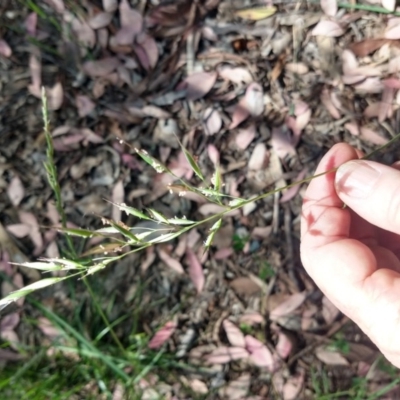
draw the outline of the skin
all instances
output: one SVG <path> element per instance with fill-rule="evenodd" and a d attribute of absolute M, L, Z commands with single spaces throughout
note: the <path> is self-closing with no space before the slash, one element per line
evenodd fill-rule
<path fill-rule="evenodd" d="M 363 154 L 346 144 L 341 143 L 332 147 L 319 164 L 316 174 L 341 166 L 338 171 L 313 179 L 309 185 L 303 202 L 301 228 L 301 256 L 304 267 L 320 289 L 343 313 L 356 322 L 378 347 L 388 360 L 400 368 L 400 176 L 399 165 L 387 166 L 372 161 L 358 160 Z"/>

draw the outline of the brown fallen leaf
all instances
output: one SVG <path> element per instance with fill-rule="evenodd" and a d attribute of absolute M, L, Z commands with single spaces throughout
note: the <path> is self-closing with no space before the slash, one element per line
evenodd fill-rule
<path fill-rule="evenodd" d="M 91 28 L 95 30 L 107 27 L 110 23 L 113 17 L 113 14 L 108 12 L 100 12 L 88 20 L 88 23 Z"/>
<path fill-rule="evenodd" d="M 190 75 L 179 85 L 177 89 L 181 90 L 186 88 L 186 96 L 188 100 L 194 101 L 199 99 L 203 97 L 211 90 L 215 83 L 217 78 L 217 72 L 199 72 Z"/>
<path fill-rule="evenodd" d="M 369 55 L 379 49 L 386 44 L 391 42 L 391 40 L 389 39 L 377 39 L 369 38 L 371 39 L 366 39 L 358 42 L 352 43 L 348 47 L 356 56 L 361 57 L 365 57 Z"/>
<path fill-rule="evenodd" d="M 235 15 L 243 19 L 252 20 L 252 21 L 256 21 L 268 18 L 275 14 L 277 10 L 278 9 L 274 6 L 266 6 L 262 7 L 257 7 L 240 10 L 235 11 Z"/>
<path fill-rule="evenodd" d="M 230 285 L 234 291 L 240 294 L 247 295 L 252 295 L 257 293 L 261 291 L 261 287 L 251 279 L 246 277 L 240 277 L 235 279 L 230 282 Z"/>

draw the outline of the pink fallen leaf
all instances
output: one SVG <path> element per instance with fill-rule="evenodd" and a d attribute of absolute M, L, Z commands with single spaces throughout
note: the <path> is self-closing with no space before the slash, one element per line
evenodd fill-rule
<path fill-rule="evenodd" d="M 203 97 L 211 90 L 215 83 L 217 78 L 217 72 L 199 72 L 190 75 L 184 80 L 182 84 L 183 88 L 187 87 L 186 88 L 186 96 L 188 100 L 194 101 L 199 99 Z M 180 88 L 181 84 L 177 87 Z"/>
<path fill-rule="evenodd" d="M 326 323 L 326 324 L 331 325 L 340 313 L 340 312 L 336 306 L 325 296 L 324 296 L 322 300 L 322 315 Z"/>
<path fill-rule="evenodd" d="M 337 37 L 338 37 L 344 34 L 344 30 L 343 29 L 339 24 L 338 22 L 329 20 L 321 20 L 315 27 L 312 31 L 312 35 L 316 36 Z"/>
<path fill-rule="evenodd" d="M 264 344 L 254 337 L 249 335 L 245 336 L 246 349 L 250 354 L 249 360 L 255 365 L 259 367 L 263 367 L 267 368 L 270 372 L 275 371 L 276 363 L 271 352 Z"/>
<path fill-rule="evenodd" d="M 35 37 L 36 35 L 37 19 L 37 15 L 35 12 L 31 12 L 25 20 L 24 23 L 25 28 L 27 32 L 30 36 Z"/>
<path fill-rule="evenodd" d="M 77 95 L 75 100 L 76 102 L 76 106 L 78 110 L 79 117 L 83 118 L 84 117 L 90 114 L 95 108 L 95 104 L 88 96 L 84 95 Z"/>
<path fill-rule="evenodd" d="M 26 224 L 12 224 L 6 226 L 6 230 L 16 237 L 18 238 L 22 238 L 27 236 L 30 232 L 31 228 L 32 227 Z"/>
<path fill-rule="evenodd" d="M 0 40 L 0 55 L 1 55 L 8 58 L 9 57 L 12 55 L 12 50 L 11 48 L 5 40 L 1 39 Z"/>
<path fill-rule="evenodd" d="M 286 300 L 284 301 L 271 311 L 270 316 L 270 320 L 276 320 L 281 317 L 289 315 L 293 313 L 305 300 L 307 295 L 305 291 L 297 293 L 292 295 Z"/>
<path fill-rule="evenodd" d="M 88 20 L 88 23 L 91 28 L 96 30 L 97 29 L 103 28 L 107 27 L 110 23 L 114 15 L 108 12 L 100 12 Z"/>
<path fill-rule="evenodd" d="M 349 363 L 346 359 L 346 358 L 336 351 L 331 350 L 327 348 L 324 346 L 320 346 L 315 349 L 315 354 L 320 361 L 327 365 L 337 365 L 345 366 L 349 365 Z"/>
<path fill-rule="evenodd" d="M 119 7 L 120 23 L 122 28 L 129 28 L 133 30 L 137 34 L 141 32 L 143 28 L 143 18 L 141 14 L 135 10 L 131 8 L 127 0 L 121 0 Z"/>
<path fill-rule="evenodd" d="M 249 160 L 248 164 L 248 168 L 251 170 L 260 170 L 264 167 L 265 159 L 267 154 L 267 150 L 265 144 L 263 143 L 258 143 L 255 147 Z"/>
<path fill-rule="evenodd" d="M 83 135 L 83 139 L 88 142 L 97 144 L 102 143 L 104 142 L 104 138 L 103 138 L 88 128 L 80 128 L 82 129 L 77 129 L 73 131 L 77 133 Z"/>
<path fill-rule="evenodd" d="M 0 332 L 5 332 L 3 331 L 9 330 L 9 331 L 14 329 L 18 326 L 20 319 L 20 317 L 18 313 L 13 313 L 6 315 L 1 319 L 0 324 Z"/>
<path fill-rule="evenodd" d="M 203 122 L 205 129 L 205 133 L 210 136 L 215 134 L 219 132 L 222 126 L 222 120 L 218 110 L 215 109 L 211 107 L 205 109 L 203 116 Z"/>
<path fill-rule="evenodd" d="M 223 398 L 231 400 L 250 400 L 250 398 L 246 396 L 249 391 L 251 380 L 251 375 L 248 373 L 242 373 L 238 378 L 234 380 L 230 380 L 229 384 L 224 388 L 223 393 Z"/>
<path fill-rule="evenodd" d="M 383 122 L 386 118 L 390 118 L 393 112 L 393 103 L 395 95 L 395 89 L 385 86 L 383 90 L 382 96 L 382 100 L 381 100 L 379 109 L 378 118 L 379 122 Z"/>
<path fill-rule="evenodd" d="M 355 90 L 360 93 L 366 93 L 377 94 L 382 92 L 384 88 L 384 82 L 382 82 L 380 77 L 368 77 L 360 83 L 354 85 Z"/>
<path fill-rule="evenodd" d="M 118 0 L 102 0 L 102 3 L 104 11 L 109 12 L 113 12 L 117 10 L 118 6 Z"/>
<path fill-rule="evenodd" d="M 147 116 L 160 119 L 167 119 L 171 118 L 171 114 L 168 112 L 159 107 L 152 105 L 147 105 L 141 109 L 141 112 L 146 116 Z"/>
<path fill-rule="evenodd" d="M 261 324 L 263 323 L 265 319 L 260 313 L 256 312 L 250 312 L 252 311 L 248 312 L 247 312 L 240 317 L 240 323 L 251 325 L 251 326 L 257 324 Z"/>
<path fill-rule="evenodd" d="M 220 346 L 212 351 L 206 358 L 207 363 L 212 364 L 225 364 L 229 362 L 246 358 L 249 356 L 249 352 L 242 347 L 234 347 Z"/>
<path fill-rule="evenodd" d="M 296 128 L 297 129 L 293 130 L 294 136 L 294 146 L 296 146 L 300 139 L 300 135 L 303 130 L 308 124 L 310 120 L 312 114 L 311 109 L 308 108 L 308 109 L 299 115 L 296 116 Z"/>
<path fill-rule="evenodd" d="M 219 76 L 223 79 L 225 79 L 237 84 L 246 83 L 246 84 L 250 84 L 253 80 L 252 76 L 248 70 L 244 68 L 240 67 L 236 67 L 224 66 L 220 68 L 219 67 L 218 72 Z"/>
<path fill-rule="evenodd" d="M 8 186 L 7 191 L 8 196 L 13 206 L 18 206 L 24 197 L 25 194 L 23 185 L 20 179 L 17 175 L 15 175 Z"/>
<path fill-rule="evenodd" d="M 236 144 L 239 149 L 244 150 L 247 148 L 254 139 L 256 135 L 256 127 L 254 123 L 252 123 L 247 127 L 239 130 L 236 136 L 235 141 Z"/>
<path fill-rule="evenodd" d="M 245 95 L 241 101 L 242 106 L 248 111 L 250 115 L 255 117 L 259 116 L 263 113 L 264 109 L 263 89 L 262 89 L 261 85 L 253 81 L 246 89 Z"/>
<path fill-rule="evenodd" d="M 325 14 L 331 17 L 334 17 L 336 14 L 338 9 L 337 0 L 320 0 L 320 4 L 322 9 Z"/>
<path fill-rule="evenodd" d="M 290 375 L 284 385 L 283 388 L 282 392 L 283 400 L 295 400 L 299 399 L 299 395 L 301 391 L 304 384 L 304 380 L 305 376 L 304 370 L 301 370 L 300 372 L 293 375 Z"/>
<path fill-rule="evenodd" d="M 113 203 L 120 204 L 124 202 L 125 193 L 124 189 L 124 185 L 122 180 L 119 180 L 115 185 L 112 191 L 112 199 Z M 112 212 L 112 219 L 116 222 L 120 221 L 121 219 L 121 210 L 119 206 L 113 205 Z"/>
<path fill-rule="evenodd" d="M 51 7 L 57 12 L 61 14 L 63 14 L 65 10 L 64 0 L 44 0 L 44 2 L 48 4 Z"/>
<path fill-rule="evenodd" d="M 286 191 L 282 196 L 280 200 L 280 203 L 284 203 L 288 201 L 289 201 L 296 196 L 299 191 L 301 187 L 301 183 L 293 186 Z M 301 181 L 305 177 L 307 170 L 305 167 L 296 177 L 294 181 Z"/>
<path fill-rule="evenodd" d="M 104 77 L 108 75 L 115 70 L 116 70 L 120 63 L 117 57 L 109 57 L 103 59 L 92 61 L 88 61 L 83 64 L 83 69 L 86 74 L 92 77 Z"/>
<path fill-rule="evenodd" d="M 163 327 L 159 329 L 150 341 L 149 340 L 148 347 L 151 349 L 157 349 L 164 345 L 171 337 L 175 331 L 177 326 L 175 322 L 172 321 L 168 321 Z"/>
<path fill-rule="evenodd" d="M 384 87 L 386 87 L 396 89 L 400 89 L 400 80 L 396 78 L 387 78 L 389 79 L 385 79 L 383 82 Z"/>
<path fill-rule="evenodd" d="M 219 164 L 220 156 L 219 152 L 216 147 L 212 144 L 210 144 L 207 146 L 207 150 L 208 156 L 214 165 L 215 166 Z"/>
<path fill-rule="evenodd" d="M 232 248 L 221 248 L 214 254 L 213 258 L 216 260 L 222 260 L 230 257 L 234 252 Z"/>
<path fill-rule="evenodd" d="M 272 128 L 271 144 L 278 157 L 282 159 L 289 155 L 291 156 L 296 154 L 296 151 L 290 133 L 288 129 L 284 129 L 284 127 L 279 128 Z"/>
<path fill-rule="evenodd" d="M 326 87 L 325 90 L 324 88 L 320 97 L 322 103 L 325 107 L 331 116 L 335 119 L 340 119 L 341 115 L 341 113 L 339 109 L 335 106 L 333 101 L 332 100 L 331 93 Z"/>
<path fill-rule="evenodd" d="M 82 45 L 91 48 L 95 47 L 96 41 L 96 36 L 94 30 L 89 26 L 87 22 L 80 19 L 70 12 L 64 12 L 64 21 L 70 24 L 72 29 L 78 40 Z"/>
<path fill-rule="evenodd" d="M 292 351 L 293 347 L 293 344 L 288 335 L 283 332 L 279 332 L 278 337 L 278 341 L 275 347 L 277 353 L 281 359 L 285 359 L 289 356 Z"/>
<path fill-rule="evenodd" d="M 360 128 L 360 137 L 376 145 L 383 145 L 387 143 L 388 141 L 389 140 L 383 137 L 378 133 L 369 127 L 363 126 L 361 127 Z"/>
<path fill-rule="evenodd" d="M 232 120 L 229 129 L 233 129 L 235 128 L 248 118 L 250 115 L 249 111 L 239 102 L 235 107 L 232 116 Z"/>
<path fill-rule="evenodd" d="M 48 108 L 51 110 L 57 110 L 61 108 L 63 102 L 63 98 L 64 94 L 63 89 L 61 82 L 57 82 L 54 86 L 50 88 L 46 88 L 46 93 L 48 101 Z"/>
<path fill-rule="evenodd" d="M 222 324 L 230 344 L 233 346 L 238 347 L 245 347 L 245 339 L 243 334 L 239 328 L 230 321 L 227 319 L 225 319 Z"/>
<path fill-rule="evenodd" d="M 147 56 L 148 63 L 150 67 L 154 69 L 157 64 L 159 56 L 159 52 L 158 49 L 157 44 L 154 38 L 146 33 L 140 33 L 136 38 L 137 43 L 143 48 Z"/>
<path fill-rule="evenodd" d="M 205 283 L 205 279 L 203 269 L 201 264 L 199 260 L 193 251 L 188 247 L 186 250 L 186 261 L 188 265 L 188 272 L 191 279 L 197 291 L 197 293 L 201 293 L 203 289 Z"/>
<path fill-rule="evenodd" d="M 353 121 L 346 123 L 344 126 L 352 135 L 357 136 L 360 134 L 360 131 L 358 123 L 359 122 Z"/>
<path fill-rule="evenodd" d="M 161 249 L 158 249 L 158 254 L 161 260 L 169 267 L 176 272 L 180 274 L 184 274 L 184 270 L 181 263 L 176 259 L 170 256 L 168 253 Z"/>
<path fill-rule="evenodd" d="M 261 239 L 265 239 L 269 237 L 272 231 L 272 226 L 267 226 L 263 227 L 256 227 L 252 230 L 251 237 L 254 238 Z"/>
<path fill-rule="evenodd" d="M 56 241 L 53 241 L 47 246 L 46 251 L 46 255 L 48 258 L 55 259 L 60 257 L 60 254 Z"/>
<path fill-rule="evenodd" d="M 35 250 L 34 253 L 36 253 L 42 249 L 43 245 L 43 239 L 39 229 L 39 225 L 37 220 L 36 218 L 32 213 L 24 211 L 22 211 L 22 210 L 18 212 L 19 218 L 22 223 L 27 225 L 31 228 L 29 233 L 29 237 L 30 237 L 35 246 Z"/>
<path fill-rule="evenodd" d="M 41 96 L 41 64 L 38 57 L 34 54 L 31 54 L 29 60 L 29 69 L 31 78 L 31 82 L 32 82 L 28 87 L 29 92 L 36 97 L 40 98 Z"/>
<path fill-rule="evenodd" d="M 60 337 L 64 336 L 63 331 L 59 328 L 52 324 L 50 320 L 44 317 L 39 317 L 37 320 L 38 324 L 38 328 L 42 331 L 42 333 L 50 339 L 53 340 Z"/>

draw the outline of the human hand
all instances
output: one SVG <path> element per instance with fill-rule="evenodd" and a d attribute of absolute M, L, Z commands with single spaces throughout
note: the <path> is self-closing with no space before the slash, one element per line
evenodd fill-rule
<path fill-rule="evenodd" d="M 303 204 L 301 226 L 301 259 L 306 270 L 325 295 L 346 315 L 355 321 L 393 364 L 400 368 L 400 170 L 399 165 L 387 166 L 375 162 L 362 160 L 347 162 L 361 158 L 361 153 L 346 144 L 342 143 L 336 145 L 323 157 L 317 169 L 316 174 L 341 166 L 336 173 L 332 172 L 312 180 L 307 189 Z M 344 203 L 349 207 L 343 208 Z"/>

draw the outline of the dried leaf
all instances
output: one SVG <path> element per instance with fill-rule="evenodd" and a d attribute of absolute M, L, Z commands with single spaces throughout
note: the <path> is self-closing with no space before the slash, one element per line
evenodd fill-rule
<path fill-rule="evenodd" d="M 230 321 L 227 319 L 225 319 L 222 324 L 230 344 L 233 346 L 240 347 L 245 347 L 245 339 L 243 334 L 239 328 Z"/>
<path fill-rule="evenodd" d="M 296 196 L 300 189 L 301 185 L 301 184 L 290 187 L 284 194 L 283 194 L 280 200 L 280 203 L 284 203 L 288 201 L 289 201 Z M 297 181 L 301 181 L 305 176 L 308 168 L 304 168 L 296 177 L 294 180 L 295 182 Z"/>
<path fill-rule="evenodd" d="M 234 252 L 235 251 L 231 248 L 221 248 L 214 254 L 213 258 L 216 260 L 222 260 L 230 257 Z"/>
<path fill-rule="evenodd" d="M 288 335 L 283 332 L 279 332 L 278 337 L 278 341 L 275 348 L 277 353 L 281 359 L 286 359 L 290 354 L 291 353 L 293 348 L 293 344 L 291 340 Z"/>
<path fill-rule="evenodd" d="M 124 189 L 124 185 L 122 180 L 119 180 L 115 185 L 112 192 L 112 201 L 115 203 L 123 203 L 125 194 Z M 114 204 L 112 210 L 112 219 L 115 221 L 120 221 L 121 219 L 121 214 L 122 210 L 121 209 L 118 205 Z"/>
<path fill-rule="evenodd" d="M 205 129 L 205 133 L 210 136 L 215 134 L 219 132 L 222 126 L 222 120 L 220 115 L 218 111 L 211 107 L 209 107 L 204 110 L 203 119 L 203 121 Z"/>
<path fill-rule="evenodd" d="M 329 20 L 321 20 L 315 27 L 312 31 L 312 35 L 316 36 L 337 37 L 338 37 L 344 34 L 344 30 L 343 29 L 339 24 L 338 22 Z"/>
<path fill-rule="evenodd" d="M 285 70 L 299 75 L 303 75 L 307 73 L 308 73 L 309 69 L 307 65 L 303 63 L 299 62 L 297 63 L 289 63 L 285 64 Z"/>
<path fill-rule="evenodd" d="M 64 334 L 63 331 L 59 328 L 53 325 L 50 320 L 44 317 L 39 317 L 37 320 L 38 324 L 38 328 L 42 331 L 42 333 L 50 339 L 53 340 L 61 337 L 65 335 Z"/>
<path fill-rule="evenodd" d="M 117 57 L 109 57 L 103 59 L 92 61 L 88 61 L 83 64 L 83 69 L 85 73 L 92 77 L 103 77 L 108 75 L 115 70 L 116 70 L 120 63 Z"/>
<path fill-rule="evenodd" d="M 220 156 L 219 152 L 216 147 L 212 144 L 209 144 L 207 147 L 207 152 L 210 159 L 214 165 L 215 166 L 219 164 Z"/>
<path fill-rule="evenodd" d="M 249 354 L 247 350 L 241 347 L 234 347 L 220 346 L 212 351 L 206 358 L 206 362 L 210 364 L 224 364 L 235 360 L 239 360 L 244 358 L 248 358 Z"/>
<path fill-rule="evenodd" d="M 10 331 L 17 327 L 19 323 L 20 319 L 19 314 L 17 313 L 12 313 L 7 315 L 6 315 L 1 319 L 0 324 L 0 333 L 1 333 L 8 330 Z"/>
<path fill-rule="evenodd" d="M 186 250 L 186 261 L 188 265 L 188 272 L 191 279 L 197 291 L 197 293 L 201 293 L 203 289 L 205 283 L 205 279 L 203 269 L 197 257 L 193 251 L 189 247 Z"/>
<path fill-rule="evenodd" d="M 230 286 L 238 293 L 245 295 L 252 295 L 257 293 L 261 291 L 261 287 L 251 279 L 246 277 L 240 277 L 235 279 L 230 282 Z"/>
<path fill-rule="evenodd" d="M 222 66 L 224 67 L 219 68 L 218 71 L 219 76 L 223 79 L 225 79 L 237 84 L 243 84 L 241 83 L 250 84 L 253 80 L 252 76 L 248 70 L 244 68 L 238 67 Z"/>
<path fill-rule="evenodd" d="M 246 397 L 249 391 L 251 379 L 251 375 L 248 373 L 243 373 L 236 379 L 229 382 L 228 386 L 224 388 L 223 393 L 223 398 L 231 400 L 250 400 L 253 398 Z"/>
<path fill-rule="evenodd" d="M 22 183 L 19 177 L 18 176 L 14 176 L 8 186 L 7 191 L 8 196 L 13 206 L 18 206 L 24 197 L 24 188 Z"/>
<path fill-rule="evenodd" d="M 387 143 L 388 139 L 385 138 L 372 129 L 365 126 L 361 126 L 363 127 L 360 127 L 360 136 L 365 140 L 367 140 L 372 143 L 378 145 L 383 145 Z"/>
<path fill-rule="evenodd" d="M 256 135 L 256 127 L 254 123 L 253 123 L 248 126 L 248 127 L 240 129 L 239 130 L 236 136 L 235 141 L 236 144 L 239 149 L 244 150 L 247 148 L 254 139 Z"/>
<path fill-rule="evenodd" d="M 394 102 L 395 89 L 385 86 L 383 90 L 382 97 L 380 104 L 378 118 L 379 122 L 383 122 L 386 118 L 390 118 L 393 113 L 393 100 Z"/>
<path fill-rule="evenodd" d="M 18 238 L 22 238 L 26 236 L 30 233 L 31 229 L 32 228 L 28 225 L 24 224 L 11 224 L 13 225 L 8 225 L 6 226 L 6 230 L 16 237 Z"/>
<path fill-rule="evenodd" d="M 36 218 L 32 213 L 23 211 L 22 210 L 18 212 L 19 218 L 21 222 L 31 227 L 29 234 L 30 237 L 35 246 L 35 253 L 36 253 L 42 249 L 43 243 L 42 235 L 40 233 L 39 226 Z"/>
<path fill-rule="evenodd" d="M 246 109 L 251 116 L 258 116 L 262 114 L 264 110 L 263 90 L 260 84 L 253 82 L 247 87 L 245 95 L 241 102 L 242 107 Z"/>
<path fill-rule="evenodd" d="M 245 336 L 246 349 L 250 354 L 249 360 L 255 365 L 259 367 L 263 367 L 267 368 L 271 372 L 275 370 L 276 363 L 271 352 L 264 344 L 254 337 L 249 335 Z"/>
<path fill-rule="evenodd" d="M 320 4 L 323 11 L 326 15 L 333 17 L 336 15 L 338 8 L 337 4 L 337 0 L 320 0 Z"/>
<path fill-rule="evenodd" d="M 361 57 L 365 57 L 379 49 L 387 43 L 390 41 L 387 39 L 377 39 L 369 38 L 371 39 L 366 39 L 359 42 L 351 43 L 349 46 L 349 50 L 351 50 L 356 56 Z"/>
<path fill-rule="evenodd" d="M 88 22 L 89 26 L 93 29 L 99 29 L 107 27 L 110 23 L 113 17 L 113 13 L 104 12 L 100 12 L 88 20 Z"/>
<path fill-rule="evenodd" d="M 261 324 L 264 322 L 264 318 L 260 313 L 256 312 L 247 312 L 242 316 L 240 318 L 240 323 L 246 324 L 250 325 Z"/>
<path fill-rule="evenodd" d="M 12 55 L 12 51 L 11 48 L 5 40 L 1 39 L 0 40 L 0 55 L 1 55 L 8 58 L 9 57 Z"/>
<path fill-rule="evenodd" d="M 294 375 L 290 375 L 285 383 L 282 391 L 283 399 L 284 400 L 297 400 L 304 384 L 304 380 L 305 376 L 304 370 L 302 370 L 298 373 Z"/>
<path fill-rule="evenodd" d="M 323 90 L 320 98 L 322 103 L 326 108 L 331 116 L 335 119 L 340 119 L 341 115 L 340 110 L 337 109 L 332 100 L 330 91 L 326 88 L 323 89 Z"/>
<path fill-rule="evenodd" d="M 199 72 L 188 76 L 183 82 L 183 87 L 186 87 L 186 96 L 188 100 L 194 101 L 199 99 L 203 97 L 211 90 L 215 83 L 217 78 L 217 72 Z"/>
<path fill-rule="evenodd" d="M 251 8 L 235 11 L 235 15 L 243 19 L 252 20 L 252 21 L 256 21 L 268 18 L 275 14 L 277 10 L 278 9 L 274 6 L 265 6 L 263 7 L 259 7 Z"/>
<path fill-rule="evenodd" d="M 158 330 L 151 340 L 149 341 L 148 346 L 151 349 L 157 349 L 164 345 L 170 338 L 172 336 L 175 331 L 177 326 L 175 322 L 171 321 L 168 321 L 162 328 Z"/>
<path fill-rule="evenodd" d="M 327 365 L 334 365 L 339 366 L 337 365 L 345 366 L 349 365 L 349 364 L 345 357 L 343 356 L 339 353 L 335 351 L 327 349 L 325 346 L 320 346 L 316 348 L 315 353 L 318 359 Z"/>
<path fill-rule="evenodd" d="M 273 309 L 270 314 L 270 320 L 276 320 L 281 317 L 289 315 L 293 313 L 305 300 L 307 295 L 305 291 L 293 294 L 286 300 Z"/>
<path fill-rule="evenodd" d="M 84 95 L 77 95 L 76 98 L 76 106 L 78 110 L 79 117 L 83 118 L 84 117 L 90 114 L 95 108 L 95 104 L 88 96 Z"/>
<path fill-rule="evenodd" d="M 63 102 L 63 88 L 61 82 L 57 82 L 52 88 L 46 88 L 46 92 L 49 110 L 56 110 L 60 109 Z"/>
<path fill-rule="evenodd" d="M 264 167 L 265 159 L 267 154 L 267 150 L 265 144 L 263 143 L 258 143 L 255 147 L 249 160 L 248 164 L 248 168 L 251 170 L 260 170 Z"/>
<path fill-rule="evenodd" d="M 102 3 L 104 11 L 109 12 L 114 12 L 118 7 L 118 0 L 102 0 Z"/>
<path fill-rule="evenodd" d="M 121 0 L 119 7 L 120 23 L 122 28 L 127 28 L 131 30 L 136 34 L 140 33 L 143 28 L 143 18 L 141 14 L 135 10 L 131 8 L 127 0 Z"/>
<path fill-rule="evenodd" d="M 30 36 L 34 37 L 36 36 L 37 20 L 37 13 L 33 12 L 28 15 L 29 16 L 25 19 L 24 24 L 25 28 L 27 32 Z"/>
<path fill-rule="evenodd" d="M 158 249 L 158 254 L 161 260 L 169 267 L 176 272 L 180 273 L 178 274 L 183 274 L 184 270 L 180 262 L 176 259 L 172 257 L 162 249 Z"/>
<path fill-rule="evenodd" d="M 388 24 L 388 26 L 384 34 L 384 38 L 389 39 L 400 39 L 400 21 L 397 17 L 396 20 L 393 19 L 391 24 Z"/>
<path fill-rule="evenodd" d="M 146 54 L 149 66 L 149 67 L 154 69 L 158 61 L 159 55 L 159 53 L 157 45 L 155 39 L 146 33 L 142 33 L 137 36 L 136 41 L 144 50 Z"/>
<path fill-rule="evenodd" d="M 272 131 L 271 143 L 273 148 L 275 152 L 279 158 L 283 159 L 287 156 L 291 156 L 296 154 L 295 148 L 293 144 L 293 141 L 288 130 L 282 127 L 280 128 L 273 128 Z"/>

